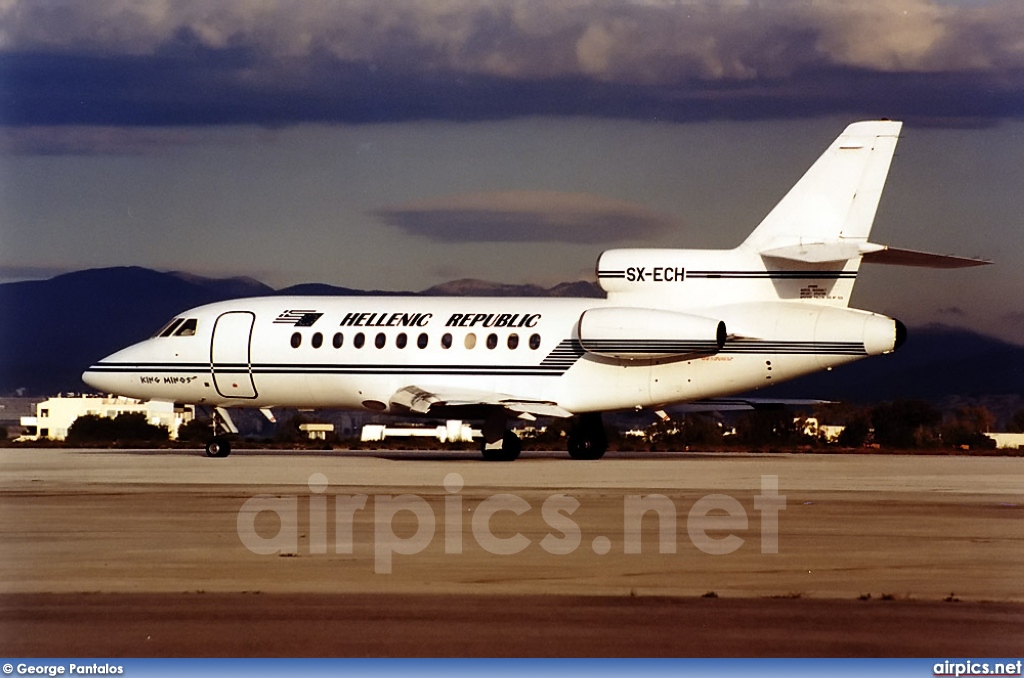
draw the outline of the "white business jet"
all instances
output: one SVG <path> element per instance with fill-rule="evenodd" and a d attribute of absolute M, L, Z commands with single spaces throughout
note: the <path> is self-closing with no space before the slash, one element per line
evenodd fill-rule
<path fill-rule="evenodd" d="M 569 455 L 576 459 L 599 459 L 608 447 L 600 415 L 606 411 L 662 407 L 741 393 L 899 348 L 906 336 L 900 321 L 847 306 L 862 261 L 954 269 L 988 262 L 891 248 L 867 241 L 902 123 L 871 120 L 850 124 L 742 244 L 730 250 L 616 249 L 601 254 L 596 273 L 607 298 L 263 297 L 215 303 L 184 312 L 149 339 L 108 356 L 87 369 L 82 380 L 97 390 L 136 398 L 192 403 L 215 408 L 214 433 L 205 450 L 212 457 L 228 456 L 234 427 L 225 407 L 257 407 L 272 417 L 270 407 L 341 408 L 394 414 L 482 420 L 483 458 L 509 461 L 518 458 L 522 443 L 506 426 L 514 418 L 575 417 L 568 440 Z"/>

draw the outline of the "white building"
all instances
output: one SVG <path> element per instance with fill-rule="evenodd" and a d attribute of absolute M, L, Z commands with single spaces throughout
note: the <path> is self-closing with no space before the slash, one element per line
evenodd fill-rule
<path fill-rule="evenodd" d="M 129 398 L 82 395 L 84 396 L 57 396 L 36 404 L 36 417 L 21 417 L 21 425 L 27 427 L 35 427 L 36 435 L 23 436 L 23 439 L 36 440 L 43 438 L 62 440 L 66 438 L 71 425 L 79 416 L 90 415 L 113 418 L 123 413 L 143 413 L 151 425 L 164 426 L 168 428 L 171 439 L 175 439 L 180 425 L 194 419 L 195 413 L 194 406 L 155 401 L 141 401 Z"/>
<path fill-rule="evenodd" d="M 984 435 L 995 440 L 997 449 L 1024 449 L 1024 433 L 1002 433 L 988 432 Z"/>

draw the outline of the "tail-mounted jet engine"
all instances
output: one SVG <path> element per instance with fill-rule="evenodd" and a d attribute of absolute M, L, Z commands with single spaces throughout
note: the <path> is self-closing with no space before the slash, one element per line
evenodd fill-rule
<path fill-rule="evenodd" d="M 620 360 L 640 360 L 707 355 L 718 352 L 724 346 L 727 334 L 724 322 L 704 317 L 670 311 L 640 308 L 613 307 L 586 310 L 581 316 L 579 323 L 579 337 L 582 348 L 592 354 Z"/>

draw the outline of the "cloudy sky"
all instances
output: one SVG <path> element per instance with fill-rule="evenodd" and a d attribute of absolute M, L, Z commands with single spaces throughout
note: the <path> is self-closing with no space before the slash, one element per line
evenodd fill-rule
<path fill-rule="evenodd" d="M 311 281 L 363 288 L 416 290 L 459 277 L 545 284 L 592 277 L 594 261 L 608 247 L 730 247 L 739 243 L 845 125 L 857 119 L 891 117 L 906 124 L 872 236 L 879 243 L 994 259 L 997 265 L 963 272 L 864 267 L 854 305 L 897 315 L 912 325 L 933 322 L 967 326 L 1024 344 L 1024 3 L 1017 0 L 700 1 L 374 0 L 343 2 L 259 1 L 0 0 L 0 280 L 28 279 L 99 266 L 136 265 L 216 276 L 250 275 L 277 287 Z"/>

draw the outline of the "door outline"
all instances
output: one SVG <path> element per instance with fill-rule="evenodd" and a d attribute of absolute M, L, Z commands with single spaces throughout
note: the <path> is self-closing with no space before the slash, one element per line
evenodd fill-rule
<path fill-rule="evenodd" d="M 256 399 L 258 394 L 252 374 L 251 351 L 252 337 L 255 320 L 255 313 L 247 311 L 229 311 L 222 314 L 216 319 L 211 337 L 210 356 L 210 365 L 215 389 L 219 395 L 229 398 Z M 239 330 L 247 333 L 243 356 L 239 346 L 232 341 Z M 232 325 L 229 333 L 227 325 L 238 322 L 237 327 Z M 218 362 L 216 353 L 222 357 Z M 217 343 L 219 335 L 222 343 Z M 225 354 L 230 359 L 224 360 Z"/>

